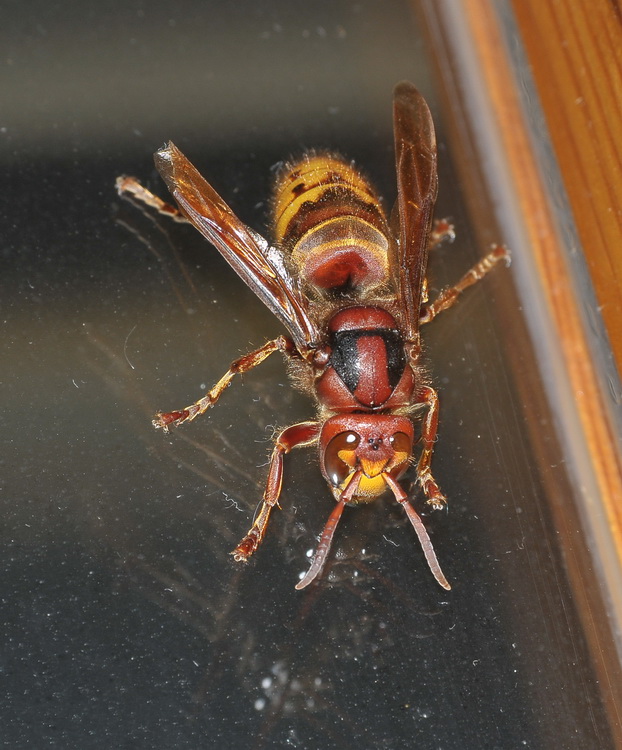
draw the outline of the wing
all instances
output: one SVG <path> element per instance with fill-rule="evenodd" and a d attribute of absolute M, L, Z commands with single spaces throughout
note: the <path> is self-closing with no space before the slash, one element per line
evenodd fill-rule
<path fill-rule="evenodd" d="M 407 338 L 415 343 L 418 339 L 419 322 L 423 285 L 426 272 L 428 253 L 428 240 L 438 185 L 437 176 L 436 142 L 433 121 L 428 107 L 423 97 L 410 82 L 401 82 L 394 88 L 394 133 L 398 190 L 397 206 L 399 227 L 398 236 L 396 282 L 400 307 L 404 312 Z"/>
<path fill-rule="evenodd" d="M 282 253 L 278 249 L 270 247 L 265 239 L 244 224 L 173 143 L 169 143 L 167 147 L 160 150 L 154 156 L 156 166 L 184 215 L 218 250 L 244 281 L 288 329 L 298 350 L 304 354 L 318 341 L 318 329 L 307 313 L 307 302 L 296 281 L 287 270 Z"/>

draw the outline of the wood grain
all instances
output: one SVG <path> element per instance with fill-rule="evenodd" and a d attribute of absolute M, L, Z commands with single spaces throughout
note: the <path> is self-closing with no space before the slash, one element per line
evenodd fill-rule
<path fill-rule="evenodd" d="M 536 83 L 554 147 L 618 368 L 622 373 L 622 21 L 620 5 L 613 0 L 593 0 L 589 2 L 569 2 L 565 0 L 513 0 L 512 5 Z"/>
<path fill-rule="evenodd" d="M 533 258 L 533 287 L 538 289 L 546 316 L 555 334 L 557 370 L 570 392 L 563 405 L 572 413 L 569 420 L 560 415 L 561 431 L 573 424 L 569 477 L 576 477 L 574 463 L 581 465 L 590 487 L 579 484 L 562 501 L 551 504 L 577 608 L 601 685 L 616 747 L 622 747 L 622 691 L 618 659 L 609 649 L 622 618 L 619 581 L 622 564 L 622 459 L 618 426 L 592 350 L 592 333 L 568 259 L 568 252 L 558 231 L 559 218 L 534 147 L 533 134 L 524 109 L 522 94 L 497 13 L 496 0 L 463 0 L 459 3 L 424 0 L 423 9 L 441 77 L 457 110 L 470 111 L 459 102 L 475 92 L 491 120 L 512 202 L 525 234 L 524 250 Z M 621 143 L 619 58 L 622 53 L 619 15 L 603 0 L 576 3 L 551 0 L 516 0 L 530 60 L 534 60 L 538 93 L 546 100 L 548 121 L 571 207 L 592 272 L 612 343 L 616 344 L 618 357 L 622 356 L 621 311 L 622 239 L 620 165 Z M 532 438 L 541 460 L 549 455 L 532 423 Z M 476 151 L 483 146 L 473 135 L 478 126 L 466 118 L 465 125 Z M 525 388 L 521 389 L 527 414 L 533 414 L 534 402 Z M 575 528 L 584 528 L 586 547 L 574 543 Z M 485 148 L 469 166 L 475 171 L 486 158 Z M 555 498 L 557 487 L 548 488 L 547 497 Z M 581 16 L 594 13 L 589 22 Z"/>

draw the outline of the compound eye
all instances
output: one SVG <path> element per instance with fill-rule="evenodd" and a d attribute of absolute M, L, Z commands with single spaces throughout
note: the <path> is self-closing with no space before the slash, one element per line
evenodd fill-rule
<path fill-rule="evenodd" d="M 324 466 L 329 480 L 335 487 L 339 487 L 352 472 L 356 465 L 356 450 L 360 442 L 360 437 L 356 432 L 348 431 L 339 434 L 332 438 L 328 444 L 324 453 Z"/>
<path fill-rule="evenodd" d="M 406 433 L 400 432 L 396 432 L 389 439 L 391 445 L 395 453 L 394 463 L 398 466 L 408 460 L 411 454 L 412 446 L 412 440 Z"/>
<path fill-rule="evenodd" d="M 395 432 L 390 438 L 390 443 L 396 453 L 400 453 L 404 452 L 410 455 L 411 445 L 411 439 L 406 433 L 400 432 Z"/>

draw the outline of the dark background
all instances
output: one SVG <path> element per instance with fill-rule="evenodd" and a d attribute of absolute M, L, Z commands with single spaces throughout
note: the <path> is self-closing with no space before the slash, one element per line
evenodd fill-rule
<path fill-rule="evenodd" d="M 426 94 L 437 122 L 441 186 L 437 216 L 451 216 L 460 237 L 433 254 L 431 292 L 459 277 L 486 249 L 475 246 L 444 130 L 428 56 L 415 16 L 404 2 L 202 2 L 1 2 L 0 151 L 5 185 L 0 201 L 2 268 L 2 549 L 0 691 L 2 741 L 6 747 L 233 748 L 612 748 L 604 704 L 557 541 L 551 508 L 570 490 L 542 392 L 532 392 L 535 415 L 514 385 L 536 371 L 527 339 L 508 342 L 494 300 L 512 298 L 511 272 L 501 268 L 425 331 L 432 381 L 441 393 L 441 425 L 433 467 L 451 506 L 425 519 L 452 591 L 444 593 L 434 581 L 403 513 L 389 497 L 344 515 L 323 580 L 301 593 L 293 588 L 333 504 L 311 451 L 298 451 L 287 463 L 284 493 L 262 548 L 248 566 L 238 567 L 228 554 L 246 531 L 260 495 L 274 428 L 313 416 L 313 405 L 290 388 L 277 357 L 234 385 L 211 414 L 167 437 L 152 430 L 149 419 L 156 410 L 183 407 L 223 374 L 231 360 L 281 332 L 279 325 L 195 231 L 142 213 L 114 194 L 114 179 L 129 172 L 165 195 L 153 167 L 152 152 L 172 138 L 247 223 L 266 234 L 272 173 L 278 162 L 309 147 L 330 147 L 358 160 L 391 206 L 395 197 L 390 96 L 395 82 L 408 77 Z"/>

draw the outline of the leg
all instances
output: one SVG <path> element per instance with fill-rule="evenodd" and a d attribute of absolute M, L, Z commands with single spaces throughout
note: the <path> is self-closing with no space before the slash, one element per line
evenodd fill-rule
<path fill-rule="evenodd" d="M 455 239 L 455 235 L 454 226 L 446 219 L 442 219 L 438 220 L 435 220 L 428 239 L 428 250 L 431 250 L 437 246 L 446 239 L 451 242 Z"/>
<path fill-rule="evenodd" d="M 178 222 L 187 224 L 187 220 L 181 212 L 175 207 L 162 201 L 160 198 L 142 186 L 140 182 L 134 177 L 120 176 L 117 179 L 115 184 L 118 194 L 129 193 L 137 200 Z"/>
<path fill-rule="evenodd" d="M 428 252 L 434 249 L 446 239 L 452 243 L 455 238 L 455 233 L 453 225 L 446 219 L 434 220 L 433 226 L 428 238 Z M 424 276 L 423 283 L 421 304 L 424 305 L 428 300 L 428 280 Z"/>
<path fill-rule="evenodd" d="M 166 431 L 172 426 L 177 426 L 187 421 L 191 421 L 215 404 L 236 374 L 242 374 L 259 365 L 271 354 L 276 351 L 291 355 L 295 350 L 293 342 L 285 336 L 279 336 L 258 349 L 245 355 L 232 363 L 225 374 L 204 397 L 184 409 L 165 413 L 157 413 L 153 421 L 153 425 Z"/>
<path fill-rule="evenodd" d="M 422 435 L 423 449 L 417 467 L 417 479 L 427 498 L 427 503 L 437 510 L 442 509 L 446 504 L 446 498 L 441 492 L 431 473 L 431 461 L 438 424 L 439 403 L 436 391 L 430 387 L 424 387 L 421 402 L 427 404 L 428 410 L 422 426 Z"/>
<path fill-rule="evenodd" d="M 236 561 L 246 561 L 257 549 L 264 537 L 270 514 L 273 507 L 277 505 L 281 490 L 283 473 L 283 458 L 292 448 L 309 445 L 316 440 L 320 430 L 320 424 L 316 422 L 303 422 L 289 427 L 282 431 L 277 437 L 270 461 L 267 482 L 260 511 L 256 517 L 250 530 L 231 554 Z"/>
<path fill-rule="evenodd" d="M 459 295 L 467 288 L 484 278 L 500 260 L 505 260 L 508 264 L 511 256 L 506 248 L 496 244 L 490 253 L 474 266 L 461 278 L 457 284 L 442 291 L 434 302 L 423 306 L 420 320 L 421 324 L 430 322 L 439 313 L 449 308 L 456 302 Z"/>

